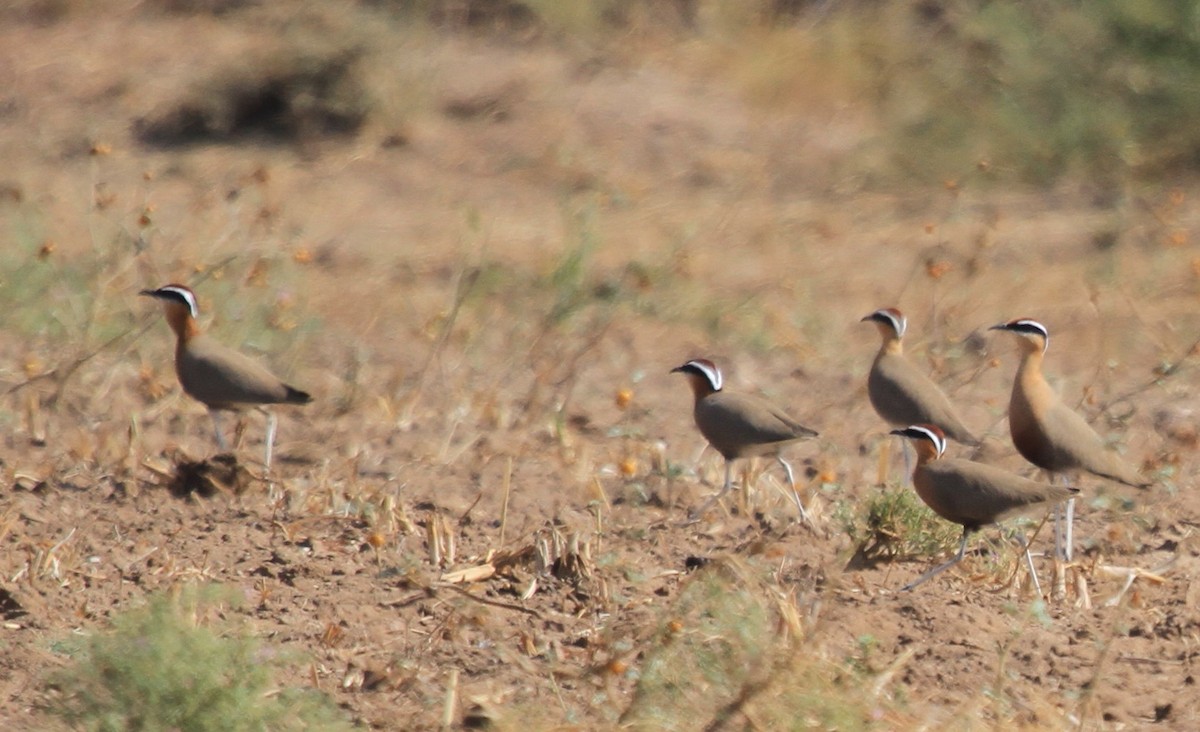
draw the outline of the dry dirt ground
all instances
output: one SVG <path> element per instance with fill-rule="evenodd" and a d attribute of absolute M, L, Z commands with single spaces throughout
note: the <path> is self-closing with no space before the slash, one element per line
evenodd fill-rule
<path fill-rule="evenodd" d="M 680 600 L 705 573 L 724 573 L 778 616 L 771 644 L 803 659 L 858 706 L 855 725 L 882 728 L 1198 728 L 1200 712 L 1193 667 L 1199 630 L 1194 343 L 1199 336 L 1200 256 L 1192 243 L 1200 213 L 1188 182 L 1124 192 L 1117 202 L 1074 187 L 1048 193 L 975 185 L 979 172 L 949 173 L 944 188 L 873 191 L 851 155 L 874 125 L 852 99 L 762 106 L 686 44 L 621 54 L 533 37 L 431 31 L 398 33 L 372 83 L 393 97 L 353 135 L 283 141 L 254 137 L 151 146 L 134 131 L 200 86 L 289 37 L 278 17 L 171 13 L 140 3 L 114 3 L 102 13 L 79 3 L 50 18 L 12 11 L 0 22 L 0 220 L 3 224 L 0 437 L 0 728 L 47 729 L 45 674 L 69 664 L 62 642 L 97 630 L 150 593 L 194 582 L 220 582 L 244 598 L 221 611 L 226 620 L 295 657 L 278 683 L 320 688 L 369 729 L 416 729 L 493 720 L 506 727 L 762 728 L 767 701 L 678 668 L 682 688 L 658 698 L 640 684 L 666 648 L 713 622 Z M 1053 333 L 1046 367 L 1064 396 L 1157 483 L 1142 493 L 1084 478 L 1077 530 L 1090 604 L 1076 591 L 1038 603 L 1022 580 L 1008 585 L 1016 555 L 987 531 L 966 563 L 909 594 L 896 590 L 941 556 L 862 563 L 841 523 L 882 491 L 904 490 L 896 447 L 866 402 L 865 379 L 877 336 L 859 317 L 886 304 L 910 313 L 909 355 L 936 376 L 988 440 L 979 458 L 1029 473 L 1008 442 L 1004 413 L 1016 349 L 985 327 L 1019 315 L 1041 318 Z M 241 476 L 205 497 L 168 491 L 187 461 L 214 457 L 208 418 L 174 383 L 169 333 L 156 307 L 135 293 L 172 280 L 193 283 L 213 334 L 257 355 L 316 398 L 307 408 L 282 408 L 273 484 L 260 480 L 262 419 L 252 414 L 236 456 Z M 729 388 L 765 393 L 822 433 L 790 450 L 815 525 L 800 525 L 773 469 L 691 526 L 682 519 L 719 484 L 722 466 L 693 429 L 687 385 L 668 369 L 701 354 L 725 368 Z"/>

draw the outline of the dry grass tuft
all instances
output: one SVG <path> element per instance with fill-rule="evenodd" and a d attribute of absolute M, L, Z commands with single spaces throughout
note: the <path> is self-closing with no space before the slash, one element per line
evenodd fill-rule
<path fill-rule="evenodd" d="M 358 73 L 359 53 L 352 50 L 334 50 L 321 53 L 300 53 L 268 63 L 249 72 L 241 65 L 236 69 L 221 71 L 199 91 L 167 110 L 137 121 L 134 131 L 143 143 L 163 147 L 215 142 L 235 143 L 245 138 L 291 142 L 310 142 L 323 137 L 353 135 L 361 128 L 369 112 L 370 102 Z"/>
<path fill-rule="evenodd" d="M 236 495 L 240 495 L 247 491 L 252 483 L 252 478 L 246 468 L 241 466 L 234 454 L 225 453 L 216 455 L 211 458 L 198 460 L 180 459 L 175 463 L 173 473 L 167 487 L 169 492 L 177 498 L 187 498 L 193 496 L 209 498 L 222 493 Z"/>
<path fill-rule="evenodd" d="M 695 572 L 682 586 L 675 601 L 661 620 L 661 629 L 646 651 L 633 697 L 620 722 L 631 729 L 720 729 L 735 723 L 767 728 L 798 725 L 807 728 L 868 729 L 884 719 L 896 722 L 885 690 L 894 675 L 894 669 L 873 684 L 853 670 L 826 659 L 807 636 L 816 620 L 812 598 L 799 598 L 767 578 L 764 568 L 740 559 L 724 557 Z"/>

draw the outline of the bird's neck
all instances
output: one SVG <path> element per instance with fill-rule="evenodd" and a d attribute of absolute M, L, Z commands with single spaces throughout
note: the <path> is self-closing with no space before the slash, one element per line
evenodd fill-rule
<path fill-rule="evenodd" d="M 200 334 L 200 330 L 194 318 L 187 312 L 180 308 L 170 308 L 165 315 L 169 325 L 176 335 L 179 343 L 182 344 L 186 343 Z"/>
<path fill-rule="evenodd" d="M 884 335 L 879 351 L 878 356 L 891 355 L 903 355 L 903 349 L 902 340 L 893 334 Z"/>
<path fill-rule="evenodd" d="M 1017 370 L 1016 379 L 1027 388 L 1046 383 L 1042 370 L 1044 355 L 1042 351 L 1034 349 L 1026 349 L 1023 354 Z"/>
<path fill-rule="evenodd" d="M 913 467 L 911 478 L 914 486 L 920 496 L 928 502 L 929 489 L 928 478 L 925 471 L 926 466 L 937 459 L 936 449 L 931 445 L 922 441 L 914 444 L 917 455 L 916 463 Z"/>
<path fill-rule="evenodd" d="M 932 462 L 938 459 L 937 450 L 933 445 L 925 441 L 921 441 L 916 444 L 916 451 L 917 457 L 915 469 L 919 469 Z"/>
<path fill-rule="evenodd" d="M 697 405 L 705 398 L 716 392 L 706 378 L 696 374 L 688 374 L 687 375 Z"/>
<path fill-rule="evenodd" d="M 1010 419 L 1028 420 L 1054 402 L 1058 398 L 1042 372 L 1043 352 L 1030 350 L 1024 354 L 1017 371 L 1010 401 Z"/>

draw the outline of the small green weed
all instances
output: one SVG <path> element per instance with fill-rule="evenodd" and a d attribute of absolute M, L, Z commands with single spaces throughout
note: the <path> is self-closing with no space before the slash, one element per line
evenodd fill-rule
<path fill-rule="evenodd" d="M 548 318 L 551 323 L 561 323 L 590 302 L 599 299 L 597 289 L 590 286 L 589 259 L 599 244 L 595 221 L 595 211 L 591 206 L 569 214 L 569 222 L 571 239 L 545 281 L 549 289 L 554 292 L 554 300 Z"/>
<path fill-rule="evenodd" d="M 867 673 L 871 671 L 871 665 L 879 642 L 877 638 L 869 634 L 865 634 L 856 638 L 856 652 L 847 660 L 851 667 L 861 673 Z"/>
<path fill-rule="evenodd" d="M 907 488 L 878 490 L 864 502 L 858 504 L 842 503 L 834 515 L 857 548 L 858 556 L 864 560 L 922 558 L 940 555 L 956 547 L 961 535 L 961 527 L 939 517 L 923 503 L 913 490 Z"/>
<path fill-rule="evenodd" d="M 75 664 L 53 675 L 48 684 L 60 694 L 50 711 L 77 729 L 111 732 L 174 730 L 181 732 L 288 730 L 333 730 L 350 728 L 326 699 L 312 690 L 288 689 L 277 692 L 267 651 L 248 637 L 220 633 L 204 624 L 203 619 L 215 613 L 224 592 L 189 589 L 174 595 L 157 595 L 144 607 L 117 616 L 110 631 L 93 635 Z"/>

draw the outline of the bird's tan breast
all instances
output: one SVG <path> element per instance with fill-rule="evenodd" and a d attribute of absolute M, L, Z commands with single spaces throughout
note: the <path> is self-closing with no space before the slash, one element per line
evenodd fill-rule
<path fill-rule="evenodd" d="M 874 409 L 885 421 L 898 426 L 928 422 L 922 418 L 921 409 L 914 385 L 914 369 L 900 355 L 880 353 L 874 361 L 868 377 L 868 395 Z"/>
<path fill-rule="evenodd" d="M 887 421 L 898 426 L 925 423 L 936 424 L 944 429 L 949 425 L 957 425 L 959 421 L 949 400 L 937 385 L 902 356 L 894 354 L 882 354 L 876 359 L 868 379 L 868 391 L 870 399 L 877 412 Z"/>
<path fill-rule="evenodd" d="M 1146 481 L 1114 453 L 1085 419 L 1062 402 L 1040 373 L 1021 373 L 1015 386 L 1009 412 L 1010 428 L 1014 444 L 1023 457 L 1039 467 L 1052 472 L 1082 470 L 1132 485 L 1145 485 Z"/>
<path fill-rule="evenodd" d="M 1056 427 L 1057 420 L 1053 414 L 1060 405 L 1059 399 L 1040 373 L 1021 368 L 1015 381 L 1009 407 L 1009 420 L 1010 432 L 1014 445 L 1022 456 L 1031 463 L 1046 470 L 1054 471 L 1070 469 L 1075 466 L 1065 463 L 1062 455 L 1055 449 L 1056 439 L 1061 439 L 1061 430 Z"/>

